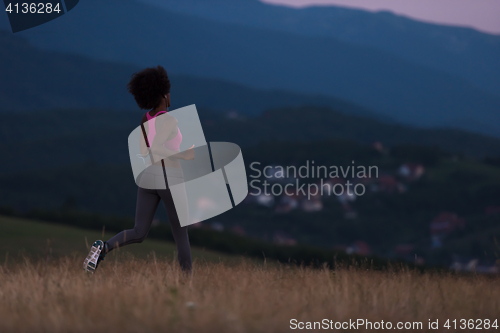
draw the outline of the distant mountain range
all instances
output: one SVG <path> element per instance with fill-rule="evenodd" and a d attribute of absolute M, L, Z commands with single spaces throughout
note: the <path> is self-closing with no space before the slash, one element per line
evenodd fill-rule
<path fill-rule="evenodd" d="M 448 28 L 416 22 L 391 15 L 315 8 L 301 11 L 259 4 L 255 1 L 206 1 L 213 7 L 201 16 L 200 3 L 191 1 L 164 9 L 134 0 L 111 0 L 107 1 L 87 0 L 79 4 L 78 8 L 58 19 L 37 28 L 19 33 L 41 48 L 70 52 L 112 62 L 128 63 L 138 66 L 162 64 L 173 73 L 208 78 L 216 78 L 261 89 L 275 89 L 306 94 L 318 94 L 343 98 L 383 116 L 412 125 L 457 127 L 496 135 L 500 134 L 500 93 L 496 93 L 498 86 L 498 38 L 468 29 Z M 222 20 L 220 16 L 230 17 L 229 13 L 235 18 Z M 250 17 L 245 20 L 239 17 L 245 13 Z M 346 14 L 344 21 L 336 18 Z M 7 19 L 0 14 L 0 21 Z"/>
<path fill-rule="evenodd" d="M 265 29 L 288 32 L 307 36 L 330 37 L 357 45 L 373 47 L 398 56 L 406 60 L 457 76 L 469 80 L 478 86 L 498 95 L 500 94 L 500 36 L 480 32 L 473 29 L 425 23 L 384 11 L 374 13 L 362 10 L 332 6 L 312 6 L 304 8 L 294 8 L 263 3 L 258 0 L 182 0 L 140 0 L 172 11 L 193 15 L 218 21 Z"/>
<path fill-rule="evenodd" d="M 132 74 L 141 68 L 134 65 L 120 64 L 104 61 L 99 61 L 77 55 L 41 50 L 33 46 L 23 38 L 5 31 L 0 31 L 0 101 L 0 112 L 37 111 L 48 109 L 89 109 L 93 108 L 130 111 L 139 109 L 132 97 L 126 90 L 126 86 Z M 306 105 L 327 106 L 343 112 L 375 118 L 377 115 L 364 108 L 342 100 L 322 95 L 302 94 L 276 90 L 267 90 L 257 89 L 219 79 L 212 79 L 172 74 L 170 78 L 172 85 L 172 109 L 192 104 L 219 112 L 235 111 L 240 114 L 257 115 L 269 108 Z"/>

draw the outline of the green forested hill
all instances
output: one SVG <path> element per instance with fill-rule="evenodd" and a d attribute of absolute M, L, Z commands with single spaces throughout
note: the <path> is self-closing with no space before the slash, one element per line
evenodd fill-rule
<path fill-rule="evenodd" d="M 47 259 L 69 255 L 73 255 L 77 258 L 82 258 L 74 264 L 80 266 L 88 252 L 88 248 L 95 239 L 106 239 L 113 235 L 112 231 L 104 233 L 98 231 L 51 223 L 46 221 L 0 216 L 0 258 L 4 261 L 23 259 L 22 257 Z M 150 256 L 164 257 L 175 258 L 175 243 L 148 239 L 139 246 L 130 246 L 119 250 L 116 254 L 123 255 L 131 254 L 142 259 Z M 194 247 L 193 252 L 193 260 L 210 261 L 233 261 L 238 259 L 229 255 Z"/>
<path fill-rule="evenodd" d="M 453 129 L 422 129 L 374 120 L 370 118 L 345 114 L 334 109 L 313 107 L 283 108 L 270 110 L 259 116 L 249 117 L 236 114 L 236 118 L 230 118 L 206 108 L 197 107 L 207 141 L 228 141 L 236 143 L 243 147 L 255 146 L 261 142 L 307 142 L 332 139 L 337 140 L 347 140 L 355 144 L 368 145 L 378 141 L 387 146 L 402 145 L 419 145 L 435 147 L 447 152 L 480 158 L 500 156 L 500 139 Z M 0 174 L 80 164 L 88 162 L 100 164 L 129 164 L 127 140 L 128 135 L 139 123 L 142 112 L 124 112 L 97 110 L 59 110 L 38 113 L 0 114 Z M 341 141 L 335 148 L 337 156 L 345 145 Z M 260 154 L 267 154 L 265 149 Z"/>
<path fill-rule="evenodd" d="M 200 107 L 199 112 L 207 141 L 228 141 L 242 145 L 248 176 L 252 173 L 249 164 L 256 161 L 263 165 L 298 165 L 314 160 L 317 165 L 350 165 L 353 160 L 358 164 L 378 166 L 381 175 L 391 176 L 402 183 L 407 190 L 402 193 L 369 192 L 352 204 L 352 208 L 357 214 L 356 220 L 346 219 L 344 210 L 336 198 L 323 198 L 323 211 L 312 213 L 296 210 L 288 214 L 275 214 L 276 204 L 269 208 L 252 205 L 242 205 L 206 223 L 220 222 L 229 227 L 241 226 L 254 237 L 267 237 L 271 241 L 275 232 L 284 232 L 300 242 L 330 247 L 336 244 L 346 244 L 358 240 L 366 240 L 377 254 L 389 255 L 398 243 L 409 243 L 419 246 L 422 253 L 430 250 L 430 221 L 443 211 L 454 212 L 468 221 L 465 232 L 453 236 L 456 242 L 467 242 L 469 250 L 476 254 L 483 244 L 492 254 L 497 216 L 486 216 L 486 207 L 499 205 L 500 170 L 494 162 L 500 155 L 500 140 L 462 131 L 438 129 L 419 129 L 379 122 L 366 118 L 350 116 L 328 109 L 305 107 L 269 110 L 260 116 L 251 118 L 238 116 L 231 118 Z M 28 115 L 2 115 L 0 150 L 2 161 L 0 168 L 0 206 L 11 206 L 20 211 L 28 211 L 34 208 L 56 210 L 69 206 L 80 210 L 128 216 L 134 216 L 136 188 L 129 164 L 127 137 L 131 130 L 137 126 L 137 114 L 94 111 L 59 111 Z M 421 163 L 425 169 L 424 175 L 416 182 L 407 182 L 398 175 L 398 168 L 405 163 Z M 378 151 L 370 145 L 375 141 L 383 143 L 382 151 Z M 165 221 L 167 216 L 161 207 L 157 216 Z M 443 258 L 451 254 L 445 251 Z M 486 161 L 482 156 L 491 156 Z"/>

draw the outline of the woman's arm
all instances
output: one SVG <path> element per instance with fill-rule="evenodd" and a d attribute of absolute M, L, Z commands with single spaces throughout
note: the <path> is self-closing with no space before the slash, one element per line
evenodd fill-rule
<path fill-rule="evenodd" d="M 180 152 L 170 157 L 170 159 L 178 159 L 189 160 L 193 160 L 195 156 L 194 153 L 194 145 L 182 152 Z"/>
<path fill-rule="evenodd" d="M 168 152 L 169 155 L 165 157 L 162 157 L 162 155 L 154 155 L 155 161 L 158 160 L 155 158 L 159 157 L 159 159 L 169 158 L 171 160 L 181 159 L 184 160 L 193 160 L 194 158 L 194 145 L 183 152 L 173 151 L 166 148 L 162 151 L 164 152 L 164 151 Z"/>

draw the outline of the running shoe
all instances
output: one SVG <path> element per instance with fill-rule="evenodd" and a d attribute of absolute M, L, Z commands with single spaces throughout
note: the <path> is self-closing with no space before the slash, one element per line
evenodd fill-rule
<path fill-rule="evenodd" d="M 104 260 L 105 254 L 106 256 L 106 251 L 104 250 L 107 245 L 101 240 L 96 240 L 93 244 L 88 255 L 84 261 L 83 266 L 84 270 L 87 272 L 94 273 L 98 266 L 100 262 L 100 261 Z"/>

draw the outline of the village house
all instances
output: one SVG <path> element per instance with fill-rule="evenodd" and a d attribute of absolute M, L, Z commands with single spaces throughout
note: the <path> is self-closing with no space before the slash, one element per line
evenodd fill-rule
<path fill-rule="evenodd" d="M 301 205 L 301 209 L 306 212 L 317 212 L 322 210 L 323 208 L 323 204 L 320 198 L 311 198 L 311 200 L 302 200 Z"/>
<path fill-rule="evenodd" d="M 292 237 L 286 233 L 282 231 L 276 231 L 274 234 L 273 238 L 273 242 L 276 244 L 281 245 L 286 245 L 290 246 L 298 244 L 297 243 L 297 241 Z"/>
<path fill-rule="evenodd" d="M 246 233 L 243 227 L 239 225 L 234 225 L 236 226 L 232 226 L 230 229 L 232 233 L 242 236 L 245 236 Z"/>
<path fill-rule="evenodd" d="M 356 241 L 346 249 L 346 253 L 349 254 L 356 254 L 364 256 L 366 256 L 370 255 L 371 251 L 370 247 L 369 246 L 366 242 L 358 240 L 359 241 Z"/>
<path fill-rule="evenodd" d="M 421 164 L 409 163 L 404 163 L 406 164 L 402 164 L 398 170 L 399 175 L 403 177 L 407 180 L 411 181 L 419 179 L 424 173 L 425 172 L 425 168 Z"/>
<path fill-rule="evenodd" d="M 299 200 L 298 196 L 294 194 L 292 195 L 288 195 L 284 194 L 286 195 L 281 196 L 275 210 L 276 213 L 288 213 L 293 210 L 298 208 L 299 206 Z"/>
<path fill-rule="evenodd" d="M 441 212 L 438 216 L 433 219 L 430 224 L 430 230 L 432 241 L 432 247 L 434 248 L 441 247 L 444 239 L 448 235 L 453 231 L 457 229 L 463 229 L 465 226 L 465 219 L 458 217 L 457 213 L 449 212 Z"/>
<path fill-rule="evenodd" d="M 494 215 L 499 215 L 500 213 L 500 206 L 489 206 L 485 208 L 485 214 L 489 216 Z"/>
<path fill-rule="evenodd" d="M 381 175 L 379 178 L 378 186 L 378 190 L 382 192 L 394 193 L 397 189 L 398 191 L 398 182 L 394 176 L 390 175 Z"/>

